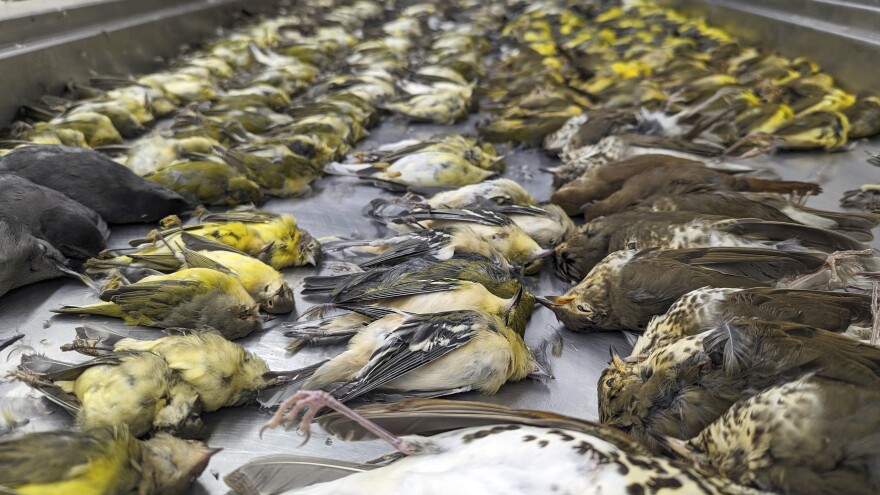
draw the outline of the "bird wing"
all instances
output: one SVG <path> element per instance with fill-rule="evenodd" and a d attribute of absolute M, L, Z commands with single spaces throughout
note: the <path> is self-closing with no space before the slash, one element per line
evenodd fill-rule
<path fill-rule="evenodd" d="M 470 342 L 476 334 L 476 328 L 468 320 L 445 318 L 443 313 L 427 315 L 412 315 L 388 335 L 384 342 L 373 353 L 368 363 L 362 368 L 351 382 L 332 392 L 340 401 L 345 402 L 374 390 L 391 381 L 440 358 Z M 460 312 L 466 314 L 471 312 Z"/>
<path fill-rule="evenodd" d="M 635 329 L 644 328 L 651 316 L 664 313 L 677 299 L 686 293 L 706 286 L 715 287 L 746 288 L 759 287 L 765 284 L 747 277 L 729 274 L 681 263 L 676 260 L 659 258 L 651 259 L 645 258 L 632 261 L 623 267 L 618 278 L 618 290 L 613 291 L 611 295 L 614 311 L 626 328 Z"/>
<path fill-rule="evenodd" d="M 224 223 L 233 222 L 256 223 L 268 223 L 281 215 L 261 210 L 251 208 L 249 209 L 236 209 L 221 213 L 211 213 L 202 217 L 201 220 L 204 223 L 217 222 Z M 201 224 L 196 224 L 191 227 L 196 228 Z M 188 228 L 184 227 L 185 231 Z"/>
<path fill-rule="evenodd" d="M 206 237 L 194 235 L 187 232 L 182 232 L 180 238 L 186 248 L 196 251 L 227 251 L 242 255 L 248 256 L 248 254 L 232 247 L 212 240 Z"/>
<path fill-rule="evenodd" d="M 487 209 L 415 209 L 415 208 L 392 217 L 386 218 L 388 223 L 399 224 L 411 224 L 429 220 L 437 220 L 478 223 L 483 225 L 500 226 L 510 225 L 512 222 L 507 216 L 496 211 Z"/>
<path fill-rule="evenodd" d="M 75 431 L 57 430 L 48 432 L 33 433 L 22 437 L 0 440 L 0 465 L 5 466 L 0 471 L 0 491 L 5 492 L 5 488 L 13 489 L 11 493 L 17 493 L 14 488 L 18 486 L 29 484 L 51 483 L 65 478 L 70 472 L 78 467 L 83 467 L 95 459 L 96 455 L 101 453 L 101 447 L 96 444 L 97 440 L 88 435 Z"/>
<path fill-rule="evenodd" d="M 748 277 L 758 281 L 769 283 L 815 270 L 821 267 L 825 261 L 825 257 L 820 255 L 756 248 L 714 247 L 712 248 L 697 248 L 670 250 L 645 250 L 636 257 L 640 257 L 643 253 L 647 257 L 670 259 L 693 266 L 697 266 L 733 275 Z"/>
<path fill-rule="evenodd" d="M 460 285 L 459 281 L 454 279 L 418 279 L 416 280 L 408 280 L 392 284 L 385 284 L 378 286 L 372 286 L 356 293 L 348 294 L 342 294 L 334 299 L 341 303 L 362 303 L 397 297 L 402 297 L 420 294 L 449 291 L 454 289 Z"/>
<path fill-rule="evenodd" d="M 754 317 L 765 320 L 782 321 L 812 325 L 831 331 L 842 332 L 847 330 L 850 325 L 855 324 L 869 326 L 872 319 L 870 308 L 872 298 L 865 294 L 837 292 L 788 289 L 755 288 L 732 293 L 728 295 L 728 312 L 731 316 L 744 317 Z"/>
<path fill-rule="evenodd" d="M 767 239 L 780 242 L 791 241 L 808 248 L 818 249 L 830 253 L 837 251 L 855 250 L 862 250 L 866 248 L 864 244 L 842 233 L 831 230 L 793 223 L 765 221 L 750 219 L 740 219 L 724 222 L 724 229 L 738 236 L 749 238 Z"/>
<path fill-rule="evenodd" d="M 357 412 L 395 435 L 430 435 L 463 428 L 507 424 L 528 425 L 565 431 L 576 431 L 600 437 L 630 452 L 646 452 L 643 446 L 619 430 L 603 426 L 593 422 L 545 411 L 514 409 L 501 405 L 470 401 L 460 401 L 437 399 L 417 399 L 411 398 L 390 404 L 372 404 L 358 408 Z M 319 424 L 329 433 L 347 441 L 373 439 L 373 435 L 355 422 L 338 413 L 334 412 L 318 418 Z"/>
<path fill-rule="evenodd" d="M 362 472 L 380 467 L 379 465 L 362 464 L 323 458 L 294 455 L 277 454 L 257 458 L 243 465 L 224 477 L 224 481 L 236 495 L 267 495 L 288 492 L 315 484 L 332 481 L 356 473 Z"/>
<path fill-rule="evenodd" d="M 201 282 L 193 280 L 172 280 L 164 279 L 137 283 L 102 292 L 99 296 L 102 300 L 115 303 L 126 313 L 137 313 L 157 322 L 164 320 L 174 308 L 183 302 L 192 300 L 196 296 L 200 294 L 203 286 Z"/>
<path fill-rule="evenodd" d="M 420 231 L 414 234 L 407 239 L 398 243 L 386 251 L 359 264 L 360 267 L 365 268 L 379 265 L 392 263 L 414 257 L 430 255 L 433 251 L 446 245 L 452 240 L 452 234 L 447 230 L 441 229 Z"/>

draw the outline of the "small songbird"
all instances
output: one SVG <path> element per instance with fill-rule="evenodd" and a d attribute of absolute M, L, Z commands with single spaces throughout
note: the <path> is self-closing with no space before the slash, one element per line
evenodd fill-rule
<path fill-rule="evenodd" d="M 163 328 L 185 328 L 194 329 L 207 326 L 216 329 L 229 339 L 241 338 L 260 328 L 259 306 L 235 278 L 220 271 L 203 268 L 189 268 L 170 274 L 149 276 L 137 282 L 101 292 L 99 296 L 104 302 L 82 306 L 64 306 L 52 311 L 57 313 L 78 314 L 89 314 L 121 318 L 129 325 L 142 325 Z"/>
<path fill-rule="evenodd" d="M 583 420 L 541 411 L 517 410 L 497 405 L 477 402 L 428 399 L 409 399 L 392 404 L 376 404 L 352 410 L 324 392 L 302 391 L 296 395 L 295 412 L 306 411 L 299 426 L 309 439 L 310 422 L 322 408 L 329 407 L 336 411 L 320 417 L 319 422 L 329 433 L 345 440 L 382 439 L 396 449 L 395 460 L 388 465 L 360 464 L 290 455 L 275 455 L 254 460 L 226 476 L 224 480 L 236 494 L 264 493 L 305 494 L 377 494 L 414 492 L 427 495 L 440 495 L 452 489 L 464 493 L 504 493 L 520 495 L 558 492 L 596 495 L 615 493 L 660 493 L 677 490 L 694 495 L 759 495 L 763 492 L 733 483 L 723 478 L 708 476 L 686 464 L 647 454 L 641 445 L 616 430 Z M 267 427 L 279 426 L 281 422 L 272 420 Z"/>
<path fill-rule="evenodd" d="M 208 160 L 187 161 L 171 165 L 153 173 L 148 174 L 145 178 L 163 185 L 179 194 L 192 204 L 219 205 L 235 206 L 246 204 L 260 204 L 263 198 L 258 184 L 246 177 L 243 173 L 227 163 Z"/>
<path fill-rule="evenodd" d="M 467 160 L 456 154 L 445 152 L 422 151 L 400 157 L 391 163 L 346 164 L 330 163 L 324 171 L 330 174 L 355 176 L 371 182 L 378 186 L 404 190 L 408 187 L 427 187 L 460 186 L 479 183 L 488 178 L 494 176 L 496 172 L 482 169 L 473 165 Z"/>
<path fill-rule="evenodd" d="M 157 183 L 143 179 L 124 166 L 93 150 L 63 146 L 38 145 L 18 148 L 0 160 L 0 173 L 11 173 L 48 188 L 55 189 L 98 213 L 109 223 L 140 223 L 157 221 L 166 216 L 179 213 L 192 207 L 176 193 Z M 114 184 L 112 188 L 105 187 L 106 184 Z"/>
<path fill-rule="evenodd" d="M 18 287 L 46 280 L 63 276 L 67 270 L 67 259 L 50 243 L 33 235 L 28 227 L 13 219 L 0 218 L 0 253 L 2 253 L 3 266 L 0 270 L 0 296 Z"/>
<path fill-rule="evenodd" d="M 865 387 L 834 379 L 807 376 L 801 379 L 770 388 L 746 400 L 738 402 L 696 436 L 686 442 L 669 441 L 677 446 L 676 450 L 701 469 L 749 486 L 782 494 L 829 494 L 842 493 L 867 495 L 880 492 L 880 476 L 877 466 L 880 461 L 880 450 L 874 447 L 880 426 L 880 416 L 876 412 L 880 406 L 880 392 L 874 387 Z"/>
<path fill-rule="evenodd" d="M 174 372 L 197 392 L 202 411 L 211 412 L 224 407 L 233 407 L 246 404 L 255 399 L 257 392 L 270 384 L 264 376 L 269 370 L 267 363 L 255 353 L 247 351 L 239 344 L 228 340 L 218 333 L 211 331 L 202 331 L 183 335 L 171 335 L 152 340 L 140 340 L 132 338 L 124 338 L 112 344 L 115 352 L 149 352 L 160 356 Z"/>
<path fill-rule="evenodd" d="M 511 315 L 505 315 L 504 319 L 477 311 L 447 311 L 429 314 L 410 314 L 376 307 L 369 313 L 380 317 L 353 337 L 345 352 L 323 363 L 307 368 L 307 373 L 296 372 L 303 376 L 311 375 L 302 383 L 302 390 L 325 390 L 343 402 L 375 392 L 414 396 L 425 395 L 433 397 L 474 390 L 490 395 L 496 393 L 504 383 L 522 380 L 529 376 L 548 378 L 549 374 L 526 345 L 521 336 L 506 324 Z M 296 400 L 283 403 L 274 417 L 280 420 Z"/>
<path fill-rule="evenodd" d="M 321 244 L 305 230 L 298 227 L 296 219 L 289 215 L 279 215 L 257 210 L 233 210 L 220 214 L 210 214 L 202 218 L 205 222 L 167 229 L 145 238 L 130 241 L 130 245 L 141 248 L 134 254 L 148 254 L 171 253 L 170 245 L 175 245 L 183 232 L 223 244 L 255 257 L 278 270 L 291 266 L 315 265 L 321 253 Z M 201 250 L 199 243 L 189 242 L 187 246 L 194 250 Z M 124 255 L 120 261 L 130 262 Z"/>
<path fill-rule="evenodd" d="M 30 433 L 23 436 L 0 440 L 0 488 L 11 493 L 26 495 L 51 494 L 63 494 L 98 495 L 135 493 L 143 495 L 182 495 L 188 492 L 191 484 L 205 469 L 211 457 L 221 449 L 210 449 L 202 442 L 178 439 L 168 434 L 160 433 L 147 440 L 141 441 L 133 437 L 123 425 L 113 428 L 98 428 L 81 431 L 68 431 L 62 430 Z"/>
<path fill-rule="evenodd" d="M 880 215 L 867 213 L 839 212 L 814 209 L 794 203 L 777 194 L 769 193 L 756 193 L 725 191 L 713 191 L 711 192 L 695 192 L 687 194 L 655 197 L 643 205 L 655 211 L 686 211 L 714 215 L 723 215 L 732 218 L 755 218 L 768 221 L 793 222 L 820 228 L 838 231 L 860 241 L 867 242 L 873 240 L 872 230 L 880 224 Z"/>
<path fill-rule="evenodd" d="M 538 298 L 538 302 L 548 307 L 567 328 L 578 331 L 628 329 L 643 330 L 652 317 L 664 313 L 682 294 L 704 287 L 752 288 L 774 286 L 781 280 L 793 280 L 800 276 L 823 270 L 825 256 L 804 253 L 796 253 L 765 249 L 716 247 L 670 250 L 657 249 L 618 251 L 609 255 L 593 267 L 580 283 L 560 297 Z"/>
<path fill-rule="evenodd" d="M 12 174 L 0 174 L 0 218 L 6 218 L 25 224 L 34 236 L 47 241 L 54 246 L 66 257 L 81 261 L 96 255 L 105 248 L 110 232 L 104 219 L 96 212 L 61 193 Z"/>
<path fill-rule="evenodd" d="M 302 291 L 304 295 L 332 295 L 330 302 L 312 308 L 321 312 L 330 307 L 345 309 L 360 305 L 374 305 L 416 313 L 425 313 L 454 310 L 479 310 L 501 317 L 510 314 L 509 326 L 522 335 L 535 302 L 534 296 L 522 290 L 522 285 L 509 271 L 478 255 L 457 255 L 451 259 L 442 261 L 417 257 L 391 267 L 379 267 L 356 274 L 305 278 Z M 297 346 L 310 342 L 333 341 L 354 335 L 371 321 L 368 317 L 354 311 L 315 322 L 307 320 L 290 326 L 285 335 L 299 339 L 293 344 Z M 516 304 L 516 311 L 511 314 L 509 304 Z"/>
<path fill-rule="evenodd" d="M 738 289 L 705 287 L 683 294 L 664 314 L 653 317 L 634 345 L 632 356 L 643 357 L 658 349 L 687 336 L 698 334 L 716 327 L 731 318 L 754 318 L 773 321 L 782 321 L 813 326 L 831 331 L 845 333 L 856 338 L 865 339 L 870 335 L 872 326 L 871 295 L 855 293 L 764 288 Z"/>
<path fill-rule="evenodd" d="M 457 253 L 467 253 L 476 254 L 504 263 L 509 263 L 523 268 L 524 272 L 529 275 L 537 273 L 543 265 L 545 253 L 536 242 L 506 217 L 494 216 L 491 224 L 486 225 L 473 222 L 466 222 L 446 228 L 426 229 L 383 239 L 356 241 L 342 241 L 326 244 L 327 251 L 353 248 L 357 251 L 376 255 L 358 264 L 362 268 L 394 264 L 413 257 L 428 255 L 440 260 L 448 259 Z"/>
<path fill-rule="evenodd" d="M 485 181 L 448 190 L 442 190 L 424 201 L 433 208 L 459 208 L 495 205 L 509 205 L 532 206 L 538 204 L 536 200 L 518 183 L 510 179 L 500 178 Z"/>
<path fill-rule="evenodd" d="M 590 220 L 580 227 L 577 232 L 554 250 L 557 274 L 576 280 L 583 277 L 597 263 L 609 253 L 623 249 L 658 247 L 662 249 L 675 249 L 725 246 L 766 248 L 799 252 L 832 253 L 838 251 L 867 249 L 865 245 L 839 232 L 788 222 L 765 221 L 753 219 L 733 219 L 722 216 L 697 214 L 685 211 L 660 212 L 646 211 L 625 211 Z"/>
<path fill-rule="evenodd" d="M 82 364 L 72 364 L 54 360 L 38 355 L 24 355 L 18 370 L 11 375 L 34 388 L 75 417 L 77 424 L 85 428 L 116 427 L 126 425 L 132 436 L 139 437 L 154 431 L 165 431 L 186 438 L 198 437 L 203 429 L 198 394 L 174 372 L 160 356 L 149 352 L 119 352 L 95 358 Z"/>
<path fill-rule="evenodd" d="M 725 190 L 788 193 L 817 193 L 822 191 L 818 185 L 804 182 L 778 181 L 736 176 L 706 167 L 702 163 L 666 155 L 650 155 L 639 156 L 593 169 L 556 191 L 551 197 L 550 202 L 559 205 L 571 216 L 582 211 L 586 220 L 625 210 L 632 204 L 654 196 L 682 194 L 700 190 Z"/>
<path fill-rule="evenodd" d="M 732 319 L 700 334 L 680 339 L 651 353 L 647 358 L 637 363 L 625 363 L 618 359 L 602 374 L 598 387 L 600 419 L 603 423 L 618 427 L 649 445 L 659 448 L 656 439 L 666 436 L 686 440 L 694 437 L 738 401 L 748 398 L 764 390 L 810 374 L 873 388 L 880 384 L 880 349 L 840 334 L 808 326 L 785 322 L 750 319 Z"/>
<path fill-rule="evenodd" d="M 195 236 L 183 231 L 176 241 L 177 246 L 167 245 L 174 251 L 167 253 L 139 254 L 130 254 L 131 263 L 123 263 L 121 259 L 111 260 L 90 259 L 84 265 L 88 273 L 102 273 L 108 271 L 112 274 L 118 274 L 120 268 L 126 271 L 141 269 L 163 272 L 171 272 L 184 268 L 208 268 L 226 273 L 236 278 L 247 292 L 259 303 L 262 310 L 274 314 L 287 314 L 293 311 L 295 303 L 293 292 L 280 272 L 260 260 L 235 249 L 207 238 Z M 197 251 L 187 246 L 199 247 Z"/>

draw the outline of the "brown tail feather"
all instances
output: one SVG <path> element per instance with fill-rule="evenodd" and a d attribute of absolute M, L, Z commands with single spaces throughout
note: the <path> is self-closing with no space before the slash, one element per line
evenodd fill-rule
<path fill-rule="evenodd" d="M 818 194 L 822 192 L 821 188 L 818 184 L 805 182 L 789 181 L 780 181 L 738 177 L 737 180 L 738 190 L 758 192 L 771 192 L 783 194 L 789 193 L 806 194 Z"/>

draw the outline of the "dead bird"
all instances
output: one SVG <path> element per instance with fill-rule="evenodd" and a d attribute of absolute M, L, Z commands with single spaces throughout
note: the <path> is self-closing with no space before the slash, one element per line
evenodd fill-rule
<path fill-rule="evenodd" d="M 626 329 L 643 330 L 653 316 L 664 313 L 682 294 L 704 287 L 752 288 L 773 286 L 783 283 L 802 285 L 827 283 L 827 278 L 809 279 L 816 273 L 825 274 L 833 269 L 825 266 L 826 256 L 820 255 L 751 248 L 715 247 L 668 250 L 655 249 L 618 251 L 609 255 L 594 267 L 581 282 L 562 296 L 538 298 L 539 302 L 551 309 L 559 320 L 571 330 L 580 331 Z"/>
<path fill-rule="evenodd" d="M 577 281 L 584 277 L 592 267 L 610 253 L 624 249 L 643 249 L 654 247 L 665 249 L 676 249 L 706 247 L 750 247 L 775 249 L 798 252 L 813 252 L 830 254 L 837 251 L 866 249 L 865 245 L 839 232 L 788 222 L 765 221 L 753 219 L 733 219 L 722 216 L 697 214 L 686 211 L 657 212 L 651 211 L 625 211 L 593 219 L 580 226 L 577 232 L 554 249 L 555 270 L 561 278 Z"/>
<path fill-rule="evenodd" d="M 875 389 L 880 382 L 880 348 L 860 343 L 852 338 L 822 329 L 785 322 L 748 319 L 733 319 L 705 332 L 679 340 L 652 352 L 647 358 L 636 363 L 624 363 L 619 358 L 603 373 L 599 383 L 600 419 L 603 423 L 618 427 L 656 448 L 660 448 L 655 439 L 665 436 L 686 440 L 696 436 L 738 401 L 747 399 L 762 391 L 811 374 Z"/>
<path fill-rule="evenodd" d="M 632 204 L 653 196 L 679 194 L 700 190 L 731 190 L 788 193 L 817 193 L 822 190 L 818 185 L 809 183 L 766 180 L 735 176 L 707 168 L 702 163 L 664 155 L 643 155 L 591 170 L 552 194 L 550 202 L 561 206 L 570 216 L 582 212 L 587 220 L 600 216 L 620 211 Z"/>
<path fill-rule="evenodd" d="M 736 289 L 732 288 L 713 288 L 705 287 L 683 294 L 664 314 L 653 317 L 635 344 L 631 355 L 637 358 L 645 357 L 653 351 L 687 336 L 694 335 L 714 328 L 731 318 L 755 318 L 763 320 L 788 322 L 807 325 L 849 335 L 855 338 L 867 339 L 870 334 L 873 320 L 870 295 L 842 292 L 765 288 Z"/>

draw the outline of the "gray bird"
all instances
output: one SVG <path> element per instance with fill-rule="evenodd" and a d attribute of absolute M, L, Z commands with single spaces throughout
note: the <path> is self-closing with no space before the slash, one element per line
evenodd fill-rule
<path fill-rule="evenodd" d="M 99 214 L 55 190 L 35 184 L 28 180 L 11 174 L 0 174 L 0 217 L 13 219 L 26 225 L 36 237 L 46 240 L 58 249 L 63 255 L 73 259 L 82 260 L 95 256 L 106 247 L 106 240 L 110 233 L 105 221 Z"/>
<path fill-rule="evenodd" d="M 35 237 L 26 226 L 13 220 L 0 218 L 0 296 L 15 288 L 45 280 L 59 277 L 64 275 L 62 268 L 66 265 L 67 261 L 63 255 L 47 241 Z"/>
<path fill-rule="evenodd" d="M 18 148 L 0 160 L 0 174 L 13 174 L 62 193 L 97 212 L 109 223 L 133 223 L 154 222 L 166 216 L 179 213 L 190 208 L 186 200 L 166 187 L 138 176 L 124 166 L 93 150 L 63 146 L 47 145 L 36 145 Z"/>

